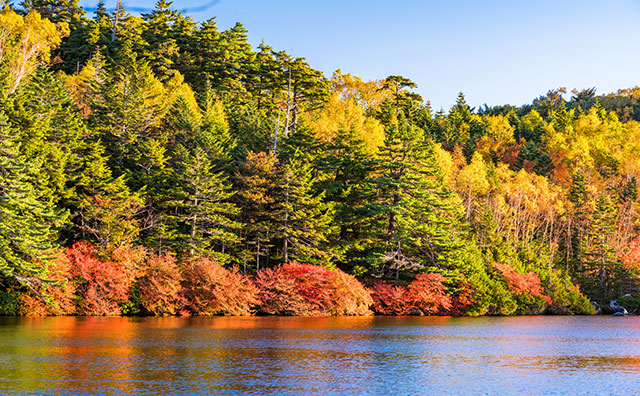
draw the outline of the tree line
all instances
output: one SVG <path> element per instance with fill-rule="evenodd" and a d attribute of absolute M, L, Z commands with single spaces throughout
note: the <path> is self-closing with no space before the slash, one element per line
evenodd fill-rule
<path fill-rule="evenodd" d="M 101 2 L 91 18 L 72 0 L 24 0 L 18 7 L 5 2 L 0 16 L 0 260 L 4 312 L 26 295 L 55 305 L 61 283 L 87 287 L 90 277 L 73 258 L 78 248 L 97 252 L 96 267 L 118 266 L 123 252 L 143 249 L 147 258 L 131 262 L 154 263 L 151 257 L 174 257 L 182 281 L 188 283 L 189 263 L 207 261 L 244 275 L 276 274 L 281 264 L 300 262 L 351 274 L 368 286 L 377 302 L 415 290 L 404 286 L 419 282 L 441 298 L 467 297 L 459 314 L 568 313 L 593 312 L 588 299 L 603 302 L 638 290 L 640 250 L 637 184 L 640 125 L 638 87 L 599 97 L 593 88 L 568 94 L 564 88 L 552 90 L 524 106 L 469 107 L 462 92 L 449 112 L 435 110 L 414 91 L 416 84 L 402 75 L 371 81 L 337 71 L 329 79 L 302 59 L 262 44 L 253 48 L 241 23 L 222 31 L 213 19 L 199 23 L 160 0 L 152 12 L 136 16 L 121 8 L 109 13 Z M 152 282 L 148 275 L 133 276 L 119 310 L 132 301 L 143 282 Z M 408 308 L 377 310 L 407 313 Z M 86 290 L 75 298 L 86 299 Z"/>

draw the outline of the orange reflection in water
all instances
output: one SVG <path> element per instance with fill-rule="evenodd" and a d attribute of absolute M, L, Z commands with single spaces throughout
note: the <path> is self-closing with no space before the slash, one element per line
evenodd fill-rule
<path fill-rule="evenodd" d="M 635 347 L 640 341 L 640 318 L 623 319 L 588 317 L 453 318 L 449 317 L 328 317 L 305 318 L 261 317 L 103 318 L 61 317 L 57 318 L 0 318 L 0 394 L 181 394 L 303 394 L 307 395 L 388 394 L 463 394 L 465 389 L 491 394 L 520 394 L 531 386 L 538 386 L 540 395 L 562 380 L 566 390 L 573 390 L 574 373 L 582 373 L 587 392 L 595 385 L 618 386 L 617 375 L 636 377 L 640 369 L 640 355 Z M 601 380 L 608 374 L 611 382 Z M 600 388 L 605 394 L 610 388 Z"/>

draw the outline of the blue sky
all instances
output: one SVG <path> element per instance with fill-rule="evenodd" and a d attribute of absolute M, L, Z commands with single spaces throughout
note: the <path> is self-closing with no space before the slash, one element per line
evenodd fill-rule
<path fill-rule="evenodd" d="M 393 74 L 406 76 L 418 84 L 417 91 L 437 109 L 451 107 L 459 91 L 464 91 L 470 106 L 510 104 L 521 105 L 552 89 L 562 86 L 581 89 L 595 87 L 598 93 L 606 93 L 640 84 L 640 0 L 554 0 L 521 1 L 491 0 L 481 1 L 451 0 L 397 1 L 363 0 L 220 0 L 205 11 L 190 14 L 198 21 L 216 16 L 220 28 L 227 28 L 240 21 L 248 29 L 250 42 L 256 46 L 262 39 L 277 50 L 285 50 L 293 55 L 306 58 L 311 65 L 329 76 L 337 69 L 369 79 L 378 79 Z M 211 1 L 184 0 L 174 2 L 175 8 L 196 8 Z M 132 7 L 153 7 L 154 0 L 127 0 L 125 4 Z M 97 1 L 81 0 L 80 5 L 95 6 Z M 106 0 L 107 7 L 115 6 L 115 0 Z"/>

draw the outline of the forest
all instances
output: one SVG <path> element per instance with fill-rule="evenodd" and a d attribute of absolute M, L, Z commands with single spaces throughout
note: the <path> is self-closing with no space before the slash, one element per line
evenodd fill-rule
<path fill-rule="evenodd" d="M 552 89 L 523 106 L 469 107 L 462 92 L 448 111 L 436 111 L 417 93 L 410 77 L 395 75 L 371 81 L 337 70 L 329 79 L 305 60 L 262 43 L 254 49 L 242 24 L 221 31 L 214 18 L 199 23 L 164 0 L 159 0 L 152 12 L 134 15 L 121 8 L 109 12 L 102 3 L 89 15 L 73 0 L 25 0 L 16 6 L 4 0 L 0 5 L 0 313 L 6 315 L 408 315 L 593 314 L 595 302 L 602 305 L 621 297 L 640 307 L 640 220 L 637 179 L 640 171 L 640 86 L 599 96 L 594 88 L 583 90 Z"/>

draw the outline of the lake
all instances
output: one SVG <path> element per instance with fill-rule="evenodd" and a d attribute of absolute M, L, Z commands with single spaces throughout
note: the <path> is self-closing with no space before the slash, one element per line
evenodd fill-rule
<path fill-rule="evenodd" d="M 277 317 L 217 318 L 0 318 L 0 393 L 10 395 L 91 395 L 95 394 L 150 395 L 168 394 L 185 395 L 486 395 L 640 395 L 640 318 L 536 316 L 502 318 L 390 317 L 287 318 Z"/>

